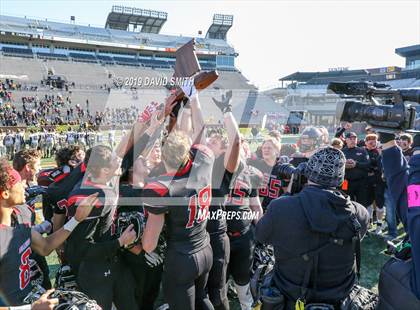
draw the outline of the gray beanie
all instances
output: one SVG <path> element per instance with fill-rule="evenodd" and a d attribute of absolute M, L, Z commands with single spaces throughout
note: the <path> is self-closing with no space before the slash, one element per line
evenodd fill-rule
<path fill-rule="evenodd" d="M 319 150 L 310 157 L 305 170 L 305 174 L 308 179 L 309 180 L 322 186 L 329 187 L 339 187 L 343 183 L 345 174 L 345 165 L 346 159 L 344 154 L 342 151 L 329 146 Z"/>

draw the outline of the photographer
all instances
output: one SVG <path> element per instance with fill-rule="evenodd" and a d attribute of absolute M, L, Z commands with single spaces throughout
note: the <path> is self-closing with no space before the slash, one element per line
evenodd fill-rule
<path fill-rule="evenodd" d="M 338 190 L 344 180 L 345 167 L 346 159 L 342 151 L 330 147 L 319 149 L 309 160 L 305 172 L 308 179 L 308 183 L 299 194 L 280 198 L 271 202 L 266 213 L 258 223 L 256 229 L 256 237 L 257 241 L 274 245 L 275 262 L 269 297 L 263 292 L 263 308 L 271 306 L 275 309 L 302 309 L 312 303 L 326 303 L 338 308 L 342 306 L 355 306 L 351 309 L 370 309 L 366 304 L 370 302 L 369 293 L 355 285 L 359 268 L 360 256 L 360 241 L 367 231 L 368 219 L 368 213 L 362 205 L 352 201 Z M 364 298 L 367 303 L 357 308 L 359 298 Z M 275 301 L 269 305 L 268 298 Z M 356 259 L 356 269 L 354 261 L 356 252 Z"/>
<path fill-rule="evenodd" d="M 415 135 L 413 146 L 413 155 L 408 164 L 401 149 L 397 145 L 394 134 L 386 133 L 380 133 L 380 140 L 383 145 L 383 163 L 385 176 L 393 199 L 397 205 L 397 213 L 401 219 L 408 234 L 411 242 L 411 259 L 403 259 L 399 260 L 391 259 L 383 268 L 379 283 L 379 288 L 380 298 L 379 309 L 418 309 L 420 306 L 420 246 L 419 238 L 420 226 L 420 202 L 418 198 L 420 179 L 420 135 Z"/>

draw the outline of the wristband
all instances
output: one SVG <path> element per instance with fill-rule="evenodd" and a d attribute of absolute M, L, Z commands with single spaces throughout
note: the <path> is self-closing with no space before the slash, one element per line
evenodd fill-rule
<path fill-rule="evenodd" d="M 32 309 L 32 305 L 28 304 L 27 305 L 17 306 L 8 307 L 9 310 L 30 310 Z"/>
<path fill-rule="evenodd" d="M 76 217 L 72 217 L 63 227 L 65 231 L 66 230 L 70 232 L 72 232 L 74 229 L 79 223 L 75 218 Z"/>

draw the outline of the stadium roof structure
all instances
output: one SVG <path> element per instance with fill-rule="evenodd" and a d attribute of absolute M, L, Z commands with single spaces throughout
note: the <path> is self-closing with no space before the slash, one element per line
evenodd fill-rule
<path fill-rule="evenodd" d="M 317 72 L 296 72 L 294 73 L 293 73 L 284 77 L 280 78 L 279 81 L 293 81 L 304 82 L 311 79 L 312 78 L 318 74 Z"/>
<path fill-rule="evenodd" d="M 405 47 L 397 48 L 395 49 L 395 53 L 400 56 L 404 57 L 408 57 L 420 55 L 420 44 L 416 45 L 414 45 Z"/>
<path fill-rule="evenodd" d="M 318 84 L 321 83 L 327 83 L 331 80 L 339 81 L 362 80 L 371 80 L 373 77 L 386 74 L 387 73 L 397 73 L 397 74 L 401 71 L 400 67 L 393 66 L 391 67 L 369 69 L 342 70 L 333 71 L 317 72 L 296 72 L 286 76 L 279 79 L 279 81 L 283 82 L 285 81 L 302 82 Z"/>
<path fill-rule="evenodd" d="M 107 28 L 81 25 L 77 24 L 50 21 L 46 19 L 37 19 L 0 15 L 0 35 L 6 35 L 23 38 L 35 38 L 43 40 L 50 40 L 60 42 L 67 42 L 81 44 L 87 44 L 112 47 L 140 49 L 145 50 L 168 52 L 173 52 L 179 47 L 190 41 L 193 37 L 185 36 L 178 36 L 154 33 L 136 32 Z M 201 38 L 196 38 L 196 48 L 198 53 L 203 54 L 218 54 L 235 55 L 235 50 L 227 41 L 219 39 Z"/>
<path fill-rule="evenodd" d="M 129 29 L 129 25 L 133 25 L 135 29 L 141 24 L 141 28 L 140 32 L 147 33 L 153 33 L 158 34 L 160 31 L 163 25 L 167 20 L 168 13 L 164 12 L 135 8 L 122 6 L 118 6 L 114 5 L 106 20 L 105 28 L 121 30 L 127 31 Z"/>
<path fill-rule="evenodd" d="M 214 14 L 213 19 L 213 21 L 207 32 L 206 37 L 206 38 L 213 39 L 219 39 L 226 40 L 226 37 L 227 33 L 232 26 L 233 24 L 233 15 Z"/>

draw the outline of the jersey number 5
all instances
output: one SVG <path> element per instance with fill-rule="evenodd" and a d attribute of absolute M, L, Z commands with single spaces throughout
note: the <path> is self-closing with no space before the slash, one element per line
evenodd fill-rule
<path fill-rule="evenodd" d="M 209 185 L 199 191 L 198 196 L 198 202 L 197 199 L 197 195 L 190 197 L 189 206 L 188 205 L 189 215 L 189 219 L 186 228 L 190 228 L 193 227 L 195 222 L 198 224 L 206 219 L 209 212 L 209 208 L 212 196 L 211 195 L 211 186 Z M 199 207 L 198 214 L 197 213 L 197 206 Z"/>

